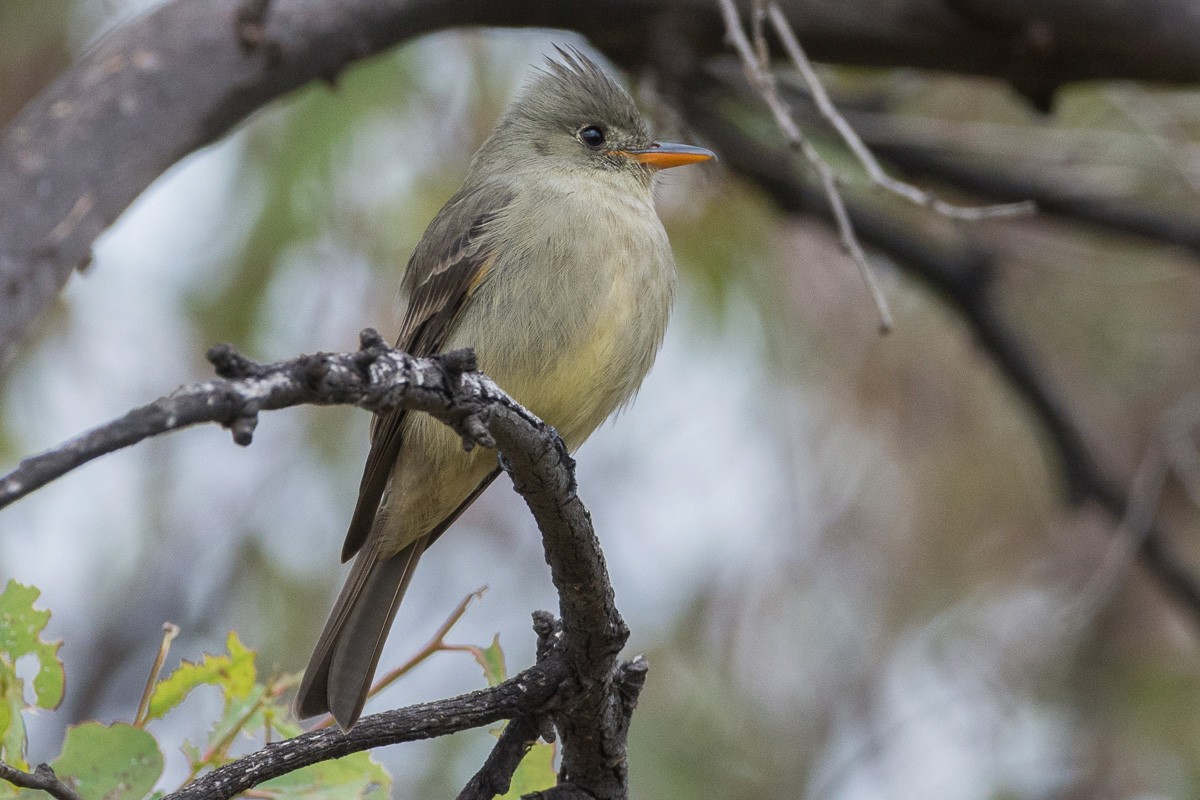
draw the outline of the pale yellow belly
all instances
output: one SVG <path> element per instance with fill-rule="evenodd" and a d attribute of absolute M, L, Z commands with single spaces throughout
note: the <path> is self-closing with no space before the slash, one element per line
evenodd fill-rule
<path fill-rule="evenodd" d="M 475 347 L 481 370 L 558 432 L 570 449 L 576 449 L 611 413 L 633 396 L 649 368 L 662 338 L 671 301 L 674 268 L 666 238 L 656 218 L 637 232 L 643 238 L 613 237 L 590 251 L 577 244 L 588 241 L 586 226 L 595 223 L 584 215 L 558 214 L 557 239 L 578 245 L 561 260 L 506 252 L 459 321 L 445 348 Z M 425 534 L 460 506 L 496 466 L 496 453 L 479 447 L 466 454 L 458 437 L 445 426 L 423 414 L 409 414 L 403 444 L 376 526 L 385 544 L 384 555 L 393 553 Z M 551 275 L 522 276 L 519 271 L 548 261 L 555 265 Z M 537 238 L 546 239 L 547 214 L 530 212 L 527 217 L 540 228 Z M 644 214 L 648 207 L 620 206 L 615 213 Z M 615 230 L 626 228 L 618 219 Z"/>

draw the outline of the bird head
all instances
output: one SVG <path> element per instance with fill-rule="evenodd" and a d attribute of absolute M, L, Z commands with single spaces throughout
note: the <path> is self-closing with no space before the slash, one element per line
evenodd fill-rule
<path fill-rule="evenodd" d="M 703 148 L 657 141 L 652 137 L 642 116 L 628 92 L 593 61 L 578 50 L 557 48 L 559 59 L 547 58 L 546 64 L 506 110 L 493 135 L 491 144 L 515 163 L 539 168 L 551 163 L 563 169 L 606 171 L 631 174 L 648 183 L 657 170 L 710 160 L 715 154 Z"/>

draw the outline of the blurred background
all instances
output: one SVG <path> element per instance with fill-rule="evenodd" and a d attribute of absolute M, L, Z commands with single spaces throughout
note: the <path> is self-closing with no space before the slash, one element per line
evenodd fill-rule
<path fill-rule="evenodd" d="M 1061 461 L 1039 420 L 941 296 L 879 254 L 872 258 L 896 317 L 894 333 L 880 337 L 870 297 L 824 221 L 780 214 L 767 198 L 717 165 L 665 174 L 659 204 L 679 260 L 681 287 L 668 339 L 634 406 L 599 430 L 578 454 L 580 487 L 608 556 L 619 605 L 652 669 L 631 733 L 632 787 L 639 798 L 1182 798 L 1200 795 L 1200 620 L 1171 600 L 1131 557 L 1118 520 L 1094 504 L 1068 505 Z M 202 353 L 222 341 L 261 361 L 355 347 L 361 327 L 395 333 L 400 272 L 428 220 L 455 189 L 503 106 L 554 43 L 587 44 L 567 32 L 470 32 L 427 37 L 279 102 L 161 178 L 97 244 L 93 260 L 0 373 L 0 469 L 211 372 Z M 233 628 L 268 670 L 301 670 L 345 572 L 337 560 L 367 447 L 368 414 L 350 409 L 297 409 L 265 415 L 249 449 L 215 426 L 162 437 L 89 465 L 0 513 L 0 577 L 40 586 L 67 664 L 68 696 L 60 711 L 32 719 L 33 763 L 54 755 L 66 723 L 132 718 L 166 620 L 182 626 L 172 660 L 218 651 Z M 961 225 L 872 193 L 845 152 L 819 133 L 818 147 L 847 177 L 848 191 L 927 239 L 989 248 L 995 305 L 1112 480 L 1159 518 L 1173 546 L 1199 574 L 1197 487 L 1173 471 L 1157 492 L 1162 453 L 1190 453 L 1200 409 L 1200 261 L 1193 249 L 1046 216 Z M 1030 177 L 1176 213 L 1200 214 L 1200 93 L 1115 83 L 1068 87 L 1044 117 L 999 83 L 902 70 L 823 69 L 834 95 L 886 112 L 896 144 L 936 140 L 979 163 L 1022 164 Z M 489 585 L 449 639 L 484 645 L 498 632 L 512 672 L 533 661 L 530 611 L 556 606 L 533 520 L 502 477 L 424 559 L 383 655 L 384 666 L 406 660 L 468 592 Z M 109 28 L 145 6 L 116 0 L 7 0 L 0 4 L 0 121 L 7 119 Z M 396 776 L 395 797 L 452 796 L 481 763 L 493 740 L 482 731 L 378 752 Z M 479 668 L 463 653 L 440 653 L 372 703 L 368 712 L 480 688 Z M 169 743 L 201 738 L 218 700 L 199 692 L 157 731 Z M 725 112 L 772 141 L 768 117 L 749 107 Z M 671 114 L 657 114 L 663 135 L 708 144 Z M 652 106 L 654 87 L 622 76 Z M 167 749 L 177 780 L 184 760 Z"/>

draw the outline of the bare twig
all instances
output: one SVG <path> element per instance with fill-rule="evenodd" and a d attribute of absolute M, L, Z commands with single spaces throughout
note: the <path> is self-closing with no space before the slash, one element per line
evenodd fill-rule
<path fill-rule="evenodd" d="M 47 763 L 39 764 L 32 773 L 20 770 L 0 760 L 0 780 L 4 780 L 17 787 L 43 791 L 60 800 L 85 800 L 74 789 L 58 779 L 53 770 Z"/>
<path fill-rule="evenodd" d="M 457 622 L 461 619 L 471 602 L 482 597 L 488 587 L 484 586 L 464 597 L 447 618 L 441 623 L 428 642 L 417 651 L 404 663 L 394 668 L 378 679 L 368 692 L 368 698 L 373 697 L 426 660 L 435 653 L 449 648 L 444 642 L 445 637 Z M 336 723 L 332 715 L 327 715 L 311 728 L 314 729 L 329 727 Z"/>
<path fill-rule="evenodd" d="M 147 680 L 133 723 L 137 727 L 142 727 L 145 723 L 151 697 L 172 643 L 180 631 L 179 627 L 167 621 L 163 626 L 163 636 L 150 671 Z"/>
<path fill-rule="evenodd" d="M 408 672 L 431 655 L 447 647 L 444 641 L 446 636 L 462 617 L 473 600 L 480 600 L 487 590 L 487 586 L 483 586 L 464 597 L 447 618 L 438 628 L 428 642 L 405 663 L 390 671 L 380 678 L 370 690 L 368 697 L 372 697 Z"/>
<path fill-rule="evenodd" d="M 882 167 L 871 151 L 831 101 L 820 79 L 800 44 L 789 22 L 776 1 L 767 4 L 766 13 L 788 56 L 806 84 L 821 115 L 837 132 L 862 165 L 873 183 L 919 206 L 928 208 L 947 217 L 963 220 L 976 220 L 1027 215 L 1036 211 L 1036 204 L 1030 201 L 980 206 L 961 206 L 948 203 L 913 185 L 890 176 Z"/>
<path fill-rule="evenodd" d="M 1029 404 L 1059 455 L 1068 499 L 1075 504 L 1093 499 L 1118 521 L 1128 514 L 1129 495 L 1117 487 L 1104 473 L 1093 450 L 1081 435 L 1077 419 L 1056 395 L 1035 364 L 1023 339 L 998 313 L 991 298 L 991 258 L 989 252 L 973 247 L 948 253 L 859 204 L 850 207 L 855 225 L 866 241 L 895 254 L 908 273 L 930 284 L 962 317 L 982 349 L 990 355 L 1015 392 Z M 767 148 L 738 130 L 713 111 L 723 96 L 708 91 L 719 84 L 701 75 L 690 86 L 694 93 L 682 98 L 689 123 L 722 151 L 725 165 L 759 186 L 784 212 L 830 215 L 829 198 L 811 186 L 789 165 L 781 170 L 782 152 Z M 1170 544 L 1162 525 L 1151 524 L 1137 552 L 1143 566 L 1192 619 L 1200 625 L 1200 580 Z"/>
<path fill-rule="evenodd" d="M 474 372 L 474 357 L 468 350 L 428 359 L 416 359 L 387 345 L 374 330 L 366 330 L 361 337 L 362 349 L 355 353 L 315 354 L 271 365 L 252 364 L 224 346 L 211 349 L 209 357 L 225 380 L 213 380 L 181 389 L 42 454 L 27 458 L 0 480 L 0 508 L 97 457 L 156 435 L 197 424 L 216 422 L 230 429 L 237 444 L 249 445 L 259 412 L 301 404 L 353 404 L 374 411 L 400 406 L 425 411 L 452 425 L 468 443 L 492 444 L 491 436 L 478 418 L 486 407 L 505 406 L 542 425 L 488 379 Z M 462 377 L 461 385 L 451 385 L 455 375 Z"/>
<path fill-rule="evenodd" d="M 719 0 L 729 40 L 739 54 L 748 80 L 771 111 L 793 150 L 798 150 L 817 173 L 829 200 L 843 249 L 854 262 L 873 299 L 879 314 L 881 331 L 886 333 L 891 330 L 894 324 L 887 302 L 852 226 L 841 195 L 836 174 L 802 133 L 789 108 L 779 97 L 774 78 L 765 64 L 759 60 L 754 47 L 743 29 L 738 11 L 732 0 Z"/>

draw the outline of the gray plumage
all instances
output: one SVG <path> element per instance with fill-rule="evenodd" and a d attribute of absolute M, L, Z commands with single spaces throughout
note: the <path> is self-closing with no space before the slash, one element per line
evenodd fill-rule
<path fill-rule="evenodd" d="M 481 370 L 556 429 L 572 450 L 637 390 L 662 340 L 673 293 L 674 265 L 668 241 L 652 205 L 651 184 L 656 169 L 711 157 L 706 150 L 654 143 L 629 94 L 590 59 L 573 49 L 548 63 L 509 107 L 473 160 L 463 185 L 434 218 L 411 257 L 404 277 L 405 309 L 397 346 L 419 357 L 465 346 L 475 347 Z M 480 448 L 465 454 L 455 434 L 427 416 L 400 411 L 376 418 L 358 500 L 343 547 L 343 560 L 356 560 L 308 665 L 295 705 L 301 718 L 329 711 L 346 730 L 360 714 L 392 620 L 421 555 L 498 474 L 495 455 Z"/>

